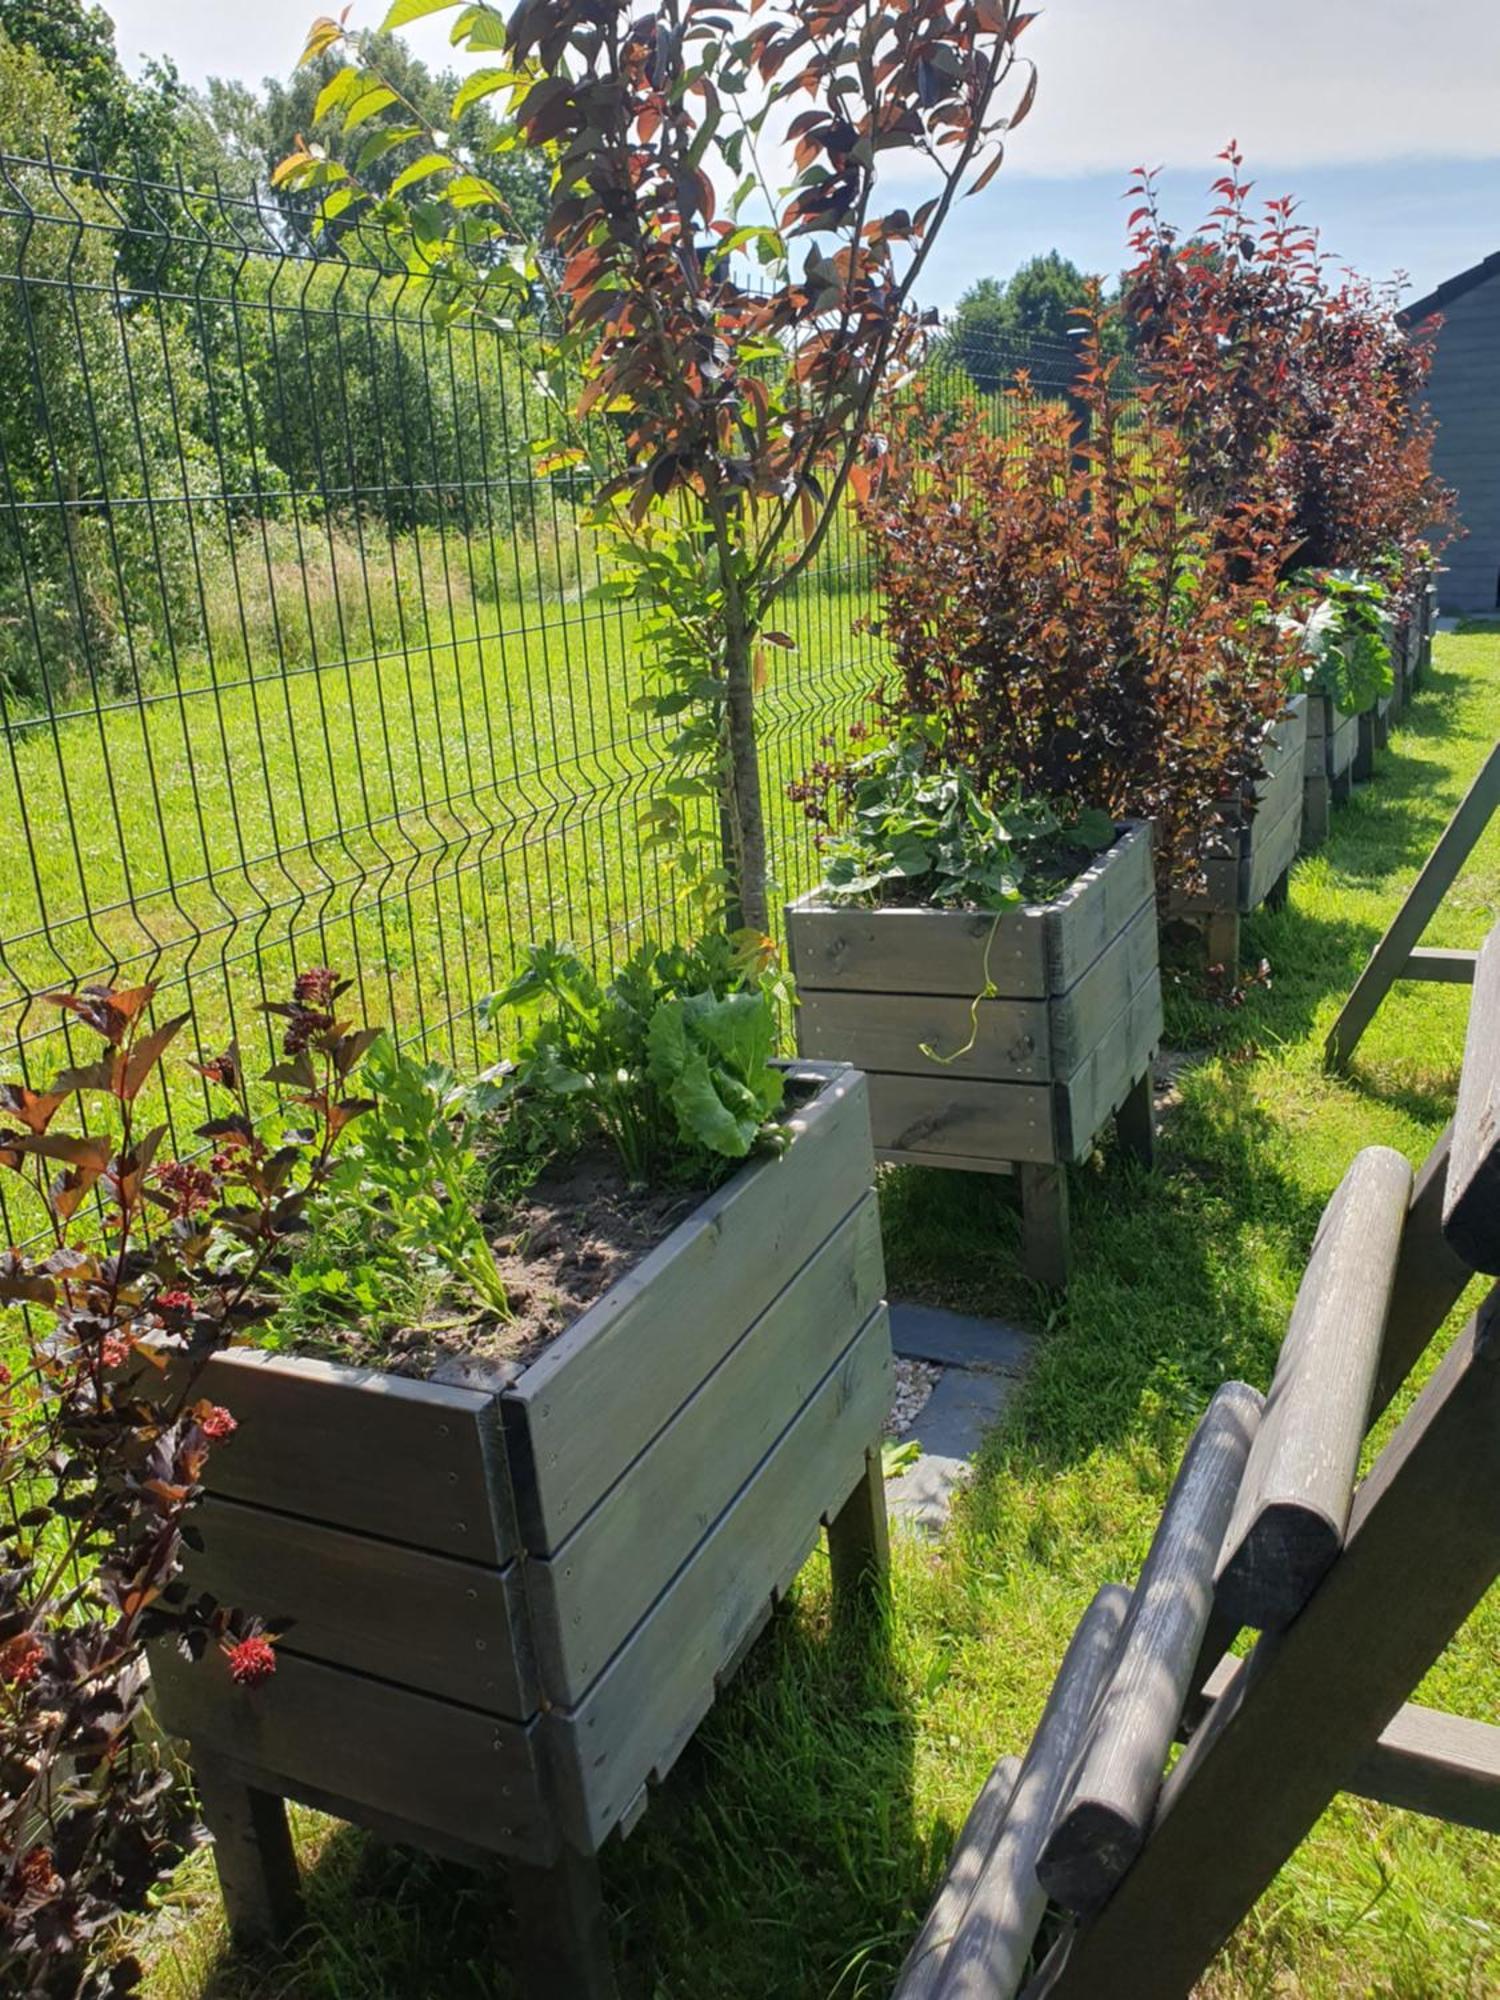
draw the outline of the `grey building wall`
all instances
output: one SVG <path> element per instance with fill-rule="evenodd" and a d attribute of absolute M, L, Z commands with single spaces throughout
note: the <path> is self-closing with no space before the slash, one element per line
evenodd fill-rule
<path fill-rule="evenodd" d="M 1500 271 L 1441 307 L 1443 318 L 1427 396 L 1438 424 L 1434 458 L 1436 472 L 1458 493 L 1460 518 L 1468 534 L 1451 544 L 1444 558 L 1448 573 L 1439 578 L 1441 608 L 1445 613 L 1493 612 L 1500 607 Z"/>

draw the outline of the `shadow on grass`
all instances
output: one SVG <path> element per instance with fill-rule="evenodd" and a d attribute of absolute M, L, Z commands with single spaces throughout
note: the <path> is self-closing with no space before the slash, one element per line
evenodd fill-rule
<path fill-rule="evenodd" d="M 776 1616 L 677 1763 L 629 1841 L 610 1840 L 601 1858 L 621 2000 L 743 2000 L 750 1995 L 862 2000 L 887 1992 L 915 1911 L 932 1889 L 955 1830 L 942 1824 L 919 1836 L 911 1804 L 915 1730 L 906 1689 L 894 1662 L 889 1616 L 867 1615 L 851 1625 L 834 1625 L 827 1614 L 827 1563 L 820 1555 Z M 304 1879 L 310 1924 L 285 1958 L 224 1951 L 199 1989 L 206 2000 L 520 2000 L 510 1966 L 508 1897 L 502 1865 L 485 1875 L 342 1825 L 332 1832 Z M 871 1908 L 889 1910 L 889 1928 L 866 1938 Z"/>

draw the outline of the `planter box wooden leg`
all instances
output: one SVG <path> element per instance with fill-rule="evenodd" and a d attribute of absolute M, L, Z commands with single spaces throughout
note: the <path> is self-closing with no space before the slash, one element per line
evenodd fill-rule
<path fill-rule="evenodd" d="M 237 1946 L 249 1948 L 286 1942 L 305 1920 L 300 1884 L 283 1798 L 244 1783 L 210 1758 L 194 1753 L 191 1760 L 202 1819 L 213 1837 L 215 1862 L 231 1934 Z"/>
<path fill-rule="evenodd" d="M 1374 775 L 1376 740 L 1376 716 L 1372 709 L 1359 715 L 1358 745 L 1353 767 L 1353 776 L 1356 782 L 1362 783 L 1371 780 Z"/>
<path fill-rule="evenodd" d="M 513 1863 L 508 1868 L 515 1923 L 504 1931 L 504 1950 L 516 1966 L 521 1993 L 532 2000 L 618 2000 L 597 1859 L 564 1847 L 557 1862 L 544 1867 Z"/>
<path fill-rule="evenodd" d="M 1238 911 L 1215 911 L 1208 919 L 1206 926 L 1207 963 L 1211 966 L 1221 966 L 1228 977 L 1237 976 L 1240 953 L 1240 919 Z"/>
<path fill-rule="evenodd" d="M 1024 1264 L 1029 1277 L 1045 1286 L 1059 1290 L 1066 1286 L 1071 1261 L 1068 1193 L 1065 1167 L 1056 1164 L 1036 1165 L 1022 1164 L 1019 1169 L 1023 1217 Z"/>
<path fill-rule="evenodd" d="M 882 1456 L 878 1448 L 867 1453 L 864 1471 L 850 1496 L 826 1524 L 835 1608 L 841 1616 L 860 1612 L 884 1601 L 888 1587 L 889 1547 Z"/>
<path fill-rule="evenodd" d="M 1288 866 L 1268 891 L 1264 900 L 1264 907 L 1270 912 L 1275 913 L 1284 909 L 1289 901 L 1291 868 Z"/>
<path fill-rule="evenodd" d="M 1152 1167 L 1155 1157 L 1155 1126 L 1154 1081 L 1152 1073 L 1148 1070 L 1134 1083 L 1116 1115 L 1116 1129 L 1120 1147 L 1144 1167 Z"/>
<path fill-rule="evenodd" d="M 1302 845 L 1305 851 L 1320 845 L 1328 836 L 1330 825 L 1330 786 L 1325 776 L 1309 776 L 1306 782 L 1304 797 L 1304 815 Z"/>
<path fill-rule="evenodd" d="M 1329 790 L 1333 803 L 1346 804 L 1352 795 L 1353 785 L 1353 764 L 1329 780 Z"/>

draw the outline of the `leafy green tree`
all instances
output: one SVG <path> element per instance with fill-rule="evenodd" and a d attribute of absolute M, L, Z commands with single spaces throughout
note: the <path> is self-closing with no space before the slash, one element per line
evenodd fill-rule
<path fill-rule="evenodd" d="M 1028 260 L 1008 279 L 982 278 L 960 298 L 948 337 L 948 352 L 983 394 L 993 394 L 1013 383 L 1018 369 L 1027 369 L 1036 387 L 1050 392 L 1068 389 L 1073 375 L 1070 357 L 1061 350 L 1075 341 L 1082 323 L 1078 315 L 1087 295 L 1088 277 L 1073 261 L 1054 250 Z M 1105 355 L 1121 351 L 1122 343 L 1116 315 L 1107 319 L 1102 344 Z"/>
<path fill-rule="evenodd" d="M 189 96 L 170 60 L 148 62 L 140 80 L 131 79 L 118 58 L 113 22 L 103 8 L 86 0 L 0 0 L 0 29 L 16 47 L 29 51 L 56 79 L 74 114 L 73 144 L 81 156 L 108 172 L 157 171 L 178 155 L 181 117 Z"/>
<path fill-rule="evenodd" d="M 252 162 L 257 178 L 268 179 L 278 163 L 305 141 L 353 168 L 359 161 L 363 184 L 375 195 L 385 195 L 427 148 L 426 131 L 366 158 L 370 130 L 346 132 L 335 111 L 319 108 L 325 90 L 342 66 L 330 52 L 295 70 L 289 79 L 268 78 L 259 97 L 241 84 L 210 78 L 205 100 L 210 119 L 227 152 Z M 482 98 L 453 110 L 461 82 L 451 71 L 433 74 L 398 35 L 382 34 L 369 37 L 370 59 L 426 127 L 442 129 L 454 150 L 490 160 L 488 173 L 522 232 L 529 237 L 539 232 L 545 211 L 550 175 L 546 161 L 535 153 L 496 154 L 503 128 Z M 318 199 L 278 184 L 274 196 L 299 242 L 315 251 L 337 239 L 338 230 L 318 231 Z"/>
<path fill-rule="evenodd" d="M 116 268 L 109 201 L 83 178 L 70 183 L 67 209 L 61 209 L 42 168 L 16 167 L 10 177 L 22 207 L 33 206 L 39 221 L 13 214 L 0 219 L 0 380 L 0 453 L 7 493 L 18 505 L 16 534 L 0 537 L 0 685 L 8 699 L 35 700 L 44 684 L 128 676 L 166 633 L 185 637 L 196 607 L 187 508 L 130 504 L 149 495 L 178 494 L 196 483 L 204 453 L 183 424 L 168 379 L 190 382 L 193 370 L 172 311 L 151 302 L 126 311 L 123 274 Z M 35 154 L 44 145 L 66 158 L 77 145 L 78 116 L 62 83 L 38 52 L 0 35 L 0 150 Z"/>

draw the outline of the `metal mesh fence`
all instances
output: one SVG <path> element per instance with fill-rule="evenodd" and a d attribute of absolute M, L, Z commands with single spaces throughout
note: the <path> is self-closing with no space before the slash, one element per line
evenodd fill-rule
<path fill-rule="evenodd" d="M 246 1008 L 284 988 L 292 964 L 329 963 L 354 975 L 366 1017 L 462 1064 L 494 1057 L 474 1012 L 532 938 L 568 940 L 598 962 L 680 923 L 672 881 L 641 849 L 636 816 L 662 770 L 664 724 L 642 721 L 643 656 L 633 612 L 594 596 L 599 560 L 563 477 L 540 475 L 532 447 L 548 427 L 534 380 L 534 336 L 470 326 L 439 332 L 420 282 L 349 236 L 328 256 L 304 255 L 268 199 L 101 176 L 48 161 L 0 157 L 0 729 L 9 782 L 0 838 L 0 1032 L 11 1052 L 5 1070 L 43 1081 L 69 1055 L 69 1033 L 43 993 L 96 978 L 161 984 L 157 1007 L 193 1007 L 201 1046 L 265 1035 Z M 799 892 L 814 869 L 809 833 L 785 786 L 859 709 L 878 672 L 878 644 L 855 623 L 871 607 L 867 562 L 853 518 L 842 518 L 785 611 L 796 651 L 775 653 L 762 707 L 766 791 L 779 889 Z M 937 390 L 997 397 L 1024 366 L 1040 390 L 1063 393 L 1073 370 L 1067 345 L 959 351 L 939 336 L 927 367 Z M 191 1125 L 200 1104 L 178 1064 L 176 1116 Z"/>

